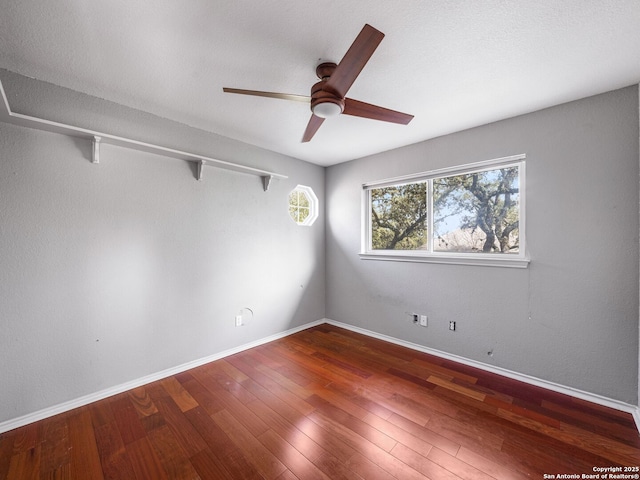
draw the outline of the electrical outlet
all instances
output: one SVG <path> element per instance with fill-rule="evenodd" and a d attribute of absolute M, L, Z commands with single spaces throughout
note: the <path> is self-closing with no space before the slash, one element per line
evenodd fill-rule
<path fill-rule="evenodd" d="M 456 322 L 454 321 L 450 321 L 449 324 L 449 330 L 454 331 L 456 330 Z"/>
<path fill-rule="evenodd" d="M 418 320 L 419 318 L 418 314 L 412 314 L 412 316 L 413 322 L 417 324 L 419 320 Z"/>
<path fill-rule="evenodd" d="M 428 323 L 428 319 L 426 315 L 420 315 L 420 322 L 419 320 L 420 326 L 427 327 Z"/>
<path fill-rule="evenodd" d="M 235 326 L 237 327 L 242 326 L 242 315 L 236 315 L 235 318 Z"/>

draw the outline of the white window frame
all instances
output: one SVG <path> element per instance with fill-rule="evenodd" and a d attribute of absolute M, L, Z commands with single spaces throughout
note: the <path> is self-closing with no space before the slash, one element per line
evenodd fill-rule
<path fill-rule="evenodd" d="M 479 265 L 501 267 L 527 268 L 529 260 L 526 248 L 525 235 L 526 222 L 525 217 L 525 204 L 526 200 L 525 185 L 525 154 L 519 154 L 480 162 L 370 182 L 363 184 L 362 195 L 362 202 L 361 249 L 359 256 L 364 260 L 373 260 L 434 263 L 468 265 Z M 433 206 L 431 188 L 427 188 L 427 195 L 429 250 L 372 250 L 371 245 L 371 189 L 428 181 L 435 178 L 473 173 L 511 166 L 519 166 L 519 227 L 520 247 L 518 253 L 509 254 L 467 253 L 445 252 L 433 251 Z"/>
<path fill-rule="evenodd" d="M 306 195 L 309 202 L 309 214 L 303 222 L 298 222 L 291 218 L 297 225 L 302 226 L 311 226 L 315 222 L 319 215 L 319 201 L 312 188 L 308 186 L 301 185 L 297 185 L 289 194 L 288 198 L 290 198 L 290 195 L 295 192 L 301 192 Z M 288 207 L 292 206 L 289 202 Z"/>

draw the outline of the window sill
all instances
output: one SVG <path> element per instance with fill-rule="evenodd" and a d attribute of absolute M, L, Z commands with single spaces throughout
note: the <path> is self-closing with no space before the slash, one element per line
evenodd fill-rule
<path fill-rule="evenodd" d="M 527 268 L 529 264 L 530 260 L 527 258 L 519 256 L 502 256 L 482 254 L 459 254 L 455 255 L 439 254 L 414 254 L 406 252 L 395 252 L 387 251 L 383 253 L 364 252 L 359 254 L 360 258 L 364 260 L 392 261 L 403 262 L 430 263 L 462 265 L 471 265 L 495 267 L 518 268 Z"/>

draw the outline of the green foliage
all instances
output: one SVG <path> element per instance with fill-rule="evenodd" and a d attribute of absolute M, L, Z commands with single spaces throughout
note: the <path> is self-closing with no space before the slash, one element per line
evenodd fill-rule
<path fill-rule="evenodd" d="M 310 213 L 310 203 L 308 197 L 303 191 L 295 190 L 289 194 L 289 211 L 290 215 L 295 222 L 300 224 L 304 222 Z"/>
<path fill-rule="evenodd" d="M 518 252 L 519 246 L 519 167 L 506 167 L 492 170 L 432 179 L 435 251 L 477 252 L 489 253 L 493 252 L 506 253 Z M 427 223 L 427 194 L 428 180 L 415 183 L 371 189 L 371 244 L 373 250 L 407 250 L 426 249 L 428 241 Z"/>
<path fill-rule="evenodd" d="M 372 249 L 385 249 L 412 250 L 424 248 L 427 242 L 426 215 L 427 210 L 426 191 L 426 182 L 371 189 L 372 219 Z"/>

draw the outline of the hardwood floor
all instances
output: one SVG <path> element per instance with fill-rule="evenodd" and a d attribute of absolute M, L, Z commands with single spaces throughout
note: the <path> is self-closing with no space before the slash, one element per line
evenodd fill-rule
<path fill-rule="evenodd" d="M 640 438 L 630 415 L 518 382 L 325 324 L 95 403 L 0 435 L 0 479 L 257 479 L 299 480 L 318 479 L 435 479 L 540 479 L 560 474 L 594 474 L 593 467 L 640 466 Z"/>

